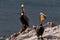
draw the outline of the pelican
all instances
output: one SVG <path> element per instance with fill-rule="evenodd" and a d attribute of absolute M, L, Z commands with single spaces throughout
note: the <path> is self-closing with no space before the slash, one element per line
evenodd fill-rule
<path fill-rule="evenodd" d="M 24 27 L 23 28 L 21 32 L 25 31 L 25 30 L 29 25 L 29 20 L 27 16 L 25 15 L 24 10 L 24 5 L 22 3 L 21 8 L 22 10 L 20 20 Z"/>
<path fill-rule="evenodd" d="M 37 34 L 38 40 L 40 35 L 42 40 L 43 40 L 42 36 L 44 32 L 44 28 L 42 24 L 43 22 L 44 20 L 45 22 L 46 16 L 46 15 L 41 12 L 40 15 L 40 26 L 37 30 Z"/>

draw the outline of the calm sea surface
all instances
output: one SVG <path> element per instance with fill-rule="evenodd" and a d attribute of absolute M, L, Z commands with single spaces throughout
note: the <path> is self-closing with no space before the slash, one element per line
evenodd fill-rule
<path fill-rule="evenodd" d="M 30 26 L 35 25 L 39 25 L 39 13 L 41 12 L 45 12 L 45 13 L 47 16 L 47 18 L 45 22 L 44 23 L 50 22 L 54 22 L 58 24 L 60 24 L 60 0 L 23 0 L 24 2 L 25 8 L 25 12 L 28 17 L 30 21 L 30 23 L 29 21 Z M 21 11 L 20 6 L 22 2 L 22 0 L 0 0 L 0 36 L 7 36 L 19 31 L 22 26 L 22 25 L 19 19 Z"/>

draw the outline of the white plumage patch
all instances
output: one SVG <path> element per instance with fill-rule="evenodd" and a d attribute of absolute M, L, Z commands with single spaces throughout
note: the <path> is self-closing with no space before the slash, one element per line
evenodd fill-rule
<path fill-rule="evenodd" d="M 20 14 L 23 15 L 23 13 Z"/>

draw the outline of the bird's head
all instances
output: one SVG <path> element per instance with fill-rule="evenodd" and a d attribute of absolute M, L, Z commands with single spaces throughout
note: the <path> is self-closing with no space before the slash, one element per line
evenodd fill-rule
<path fill-rule="evenodd" d="M 21 7 L 24 7 L 24 4 L 21 4 Z"/>
<path fill-rule="evenodd" d="M 46 16 L 42 11 L 40 14 L 40 21 L 41 23 L 46 20 Z"/>

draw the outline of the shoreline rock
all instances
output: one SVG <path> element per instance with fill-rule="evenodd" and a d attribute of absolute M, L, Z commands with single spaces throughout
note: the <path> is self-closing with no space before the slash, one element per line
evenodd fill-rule
<path fill-rule="evenodd" d="M 36 28 L 38 28 L 34 26 L 33 28 L 27 28 L 24 32 L 20 33 L 20 31 L 11 35 L 10 37 L 6 38 L 6 40 L 38 40 L 38 38 L 36 32 Z M 50 27 L 49 26 L 48 24 L 45 25 L 48 25 L 48 27 L 45 28 L 45 30 L 42 36 L 44 39 L 45 40 L 50 39 L 54 40 L 52 39 L 59 40 L 60 40 L 60 25 L 54 25 L 54 27 Z M 53 24 L 50 25 L 51 26 Z"/>

